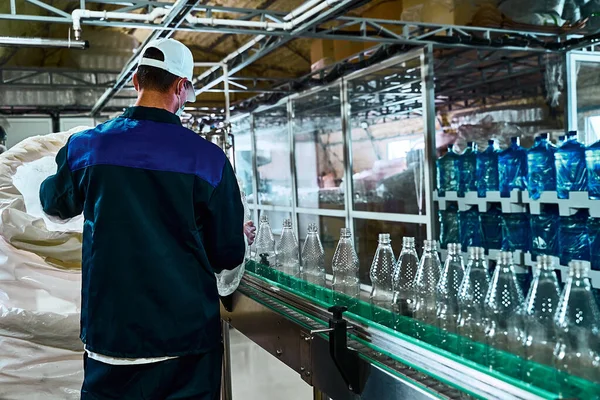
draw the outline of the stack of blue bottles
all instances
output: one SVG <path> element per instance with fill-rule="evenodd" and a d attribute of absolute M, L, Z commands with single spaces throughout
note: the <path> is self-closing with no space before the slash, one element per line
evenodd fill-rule
<path fill-rule="evenodd" d="M 459 175 L 459 155 L 453 151 L 453 145 L 449 145 L 447 153 L 436 161 L 437 169 L 437 179 L 438 193 L 440 196 L 444 196 L 446 192 L 453 191 L 458 191 L 460 178 Z"/>
<path fill-rule="evenodd" d="M 556 176 L 556 188 L 558 198 L 564 199 L 569 198 L 569 192 L 584 191 L 588 189 L 585 153 L 585 146 L 577 140 L 577 132 L 571 131 L 567 136 L 567 138 L 563 145 L 559 147 L 555 154 Z"/>
<path fill-rule="evenodd" d="M 459 185 L 458 196 L 463 197 L 466 192 L 473 192 L 477 191 L 477 186 L 476 184 L 477 180 L 476 173 L 477 157 L 478 153 L 477 148 L 477 144 L 473 142 L 468 142 L 465 151 L 459 156 Z"/>
<path fill-rule="evenodd" d="M 600 140 L 587 148 L 585 152 L 586 162 L 587 167 L 588 185 L 588 190 L 589 198 L 599 200 L 600 198 Z"/>
<path fill-rule="evenodd" d="M 544 133 L 537 137 L 534 146 L 527 151 L 528 173 L 528 178 L 527 183 L 530 197 L 535 200 L 538 200 L 544 191 L 556 191 L 556 177 L 555 156 L 556 148 L 548 139 L 548 134 Z"/>
<path fill-rule="evenodd" d="M 508 213 L 502 215 L 502 223 L 503 237 L 502 250 L 509 251 L 513 251 L 517 250 L 528 251 L 530 246 L 530 230 L 529 213 Z"/>
<path fill-rule="evenodd" d="M 520 142 L 518 137 L 511 137 L 511 146 L 499 154 L 499 163 L 500 191 L 502 197 L 509 197 L 511 191 L 515 189 L 520 190 L 526 190 L 527 168 L 527 151 L 519 145 Z"/>
<path fill-rule="evenodd" d="M 485 197 L 488 191 L 499 191 L 498 156 L 500 152 L 496 146 L 494 140 L 489 140 L 487 150 L 477 154 L 476 174 L 477 178 L 476 186 L 477 186 L 478 197 Z"/>
<path fill-rule="evenodd" d="M 468 211 L 461 211 L 458 213 L 459 223 L 459 230 L 460 242 L 463 249 L 467 249 L 469 247 L 481 247 L 482 245 L 483 235 L 477 206 L 472 206 Z"/>
<path fill-rule="evenodd" d="M 531 250 L 532 255 L 536 257 L 539 255 L 546 255 L 559 256 L 559 239 L 558 235 L 559 229 L 559 216 L 558 207 L 555 205 L 542 205 L 542 211 L 540 215 L 530 215 L 531 237 L 532 241 Z"/>
<path fill-rule="evenodd" d="M 480 214 L 480 218 L 483 237 L 483 246 L 486 250 L 495 249 L 501 249 L 503 243 L 502 220 L 502 212 L 499 204 L 492 203 L 490 209 L 486 212 Z"/>
<path fill-rule="evenodd" d="M 560 261 L 562 265 L 568 265 L 569 262 L 575 260 L 586 261 L 590 261 L 590 248 L 588 238 L 588 230 L 587 226 L 589 215 L 588 210 L 582 208 L 573 215 L 566 217 L 560 217 L 559 235 Z"/>
<path fill-rule="evenodd" d="M 459 231 L 458 208 L 456 204 L 452 203 L 448 205 L 447 210 L 439 210 L 438 214 L 440 226 L 440 243 L 442 247 L 446 248 L 449 243 L 459 243 Z"/>
<path fill-rule="evenodd" d="M 588 240 L 589 244 L 591 264 L 593 270 L 600 271 L 600 218 L 595 218 L 589 217 L 587 224 Z"/>

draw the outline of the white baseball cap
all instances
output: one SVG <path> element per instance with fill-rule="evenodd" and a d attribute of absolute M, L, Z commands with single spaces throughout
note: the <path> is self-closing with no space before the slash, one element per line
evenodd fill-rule
<path fill-rule="evenodd" d="M 163 53 L 164 57 L 164 61 L 142 57 L 137 67 L 144 65 L 159 68 L 179 77 L 186 78 L 189 83 L 186 87 L 187 102 L 194 102 L 196 98 L 192 82 L 194 64 L 193 55 L 187 46 L 176 40 L 162 38 L 150 42 L 144 49 L 142 54 L 144 54 L 148 48 L 155 48 Z"/>

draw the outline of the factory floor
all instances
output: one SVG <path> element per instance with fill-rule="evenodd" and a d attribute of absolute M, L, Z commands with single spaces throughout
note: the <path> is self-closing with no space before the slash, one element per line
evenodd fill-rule
<path fill-rule="evenodd" d="M 280 361 L 244 336 L 237 330 L 231 329 L 230 333 L 231 347 L 232 371 L 233 400 L 313 400 L 312 388 L 302 380 L 296 372 L 286 366 Z"/>

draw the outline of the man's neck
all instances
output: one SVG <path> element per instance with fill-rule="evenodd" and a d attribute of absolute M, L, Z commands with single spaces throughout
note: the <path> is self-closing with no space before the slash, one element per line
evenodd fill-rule
<path fill-rule="evenodd" d="M 172 101 L 172 100 L 160 93 L 143 91 L 144 92 L 139 93 L 135 106 L 139 106 L 157 108 L 164 109 L 172 113 L 175 106 Z"/>

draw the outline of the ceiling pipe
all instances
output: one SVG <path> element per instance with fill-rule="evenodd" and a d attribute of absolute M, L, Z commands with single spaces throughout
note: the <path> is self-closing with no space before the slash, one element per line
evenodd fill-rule
<path fill-rule="evenodd" d="M 301 15 L 308 10 L 313 7 L 322 2 L 324 1 L 322 0 L 309 0 L 290 12 L 284 17 L 284 21 L 289 21 Z"/>
<path fill-rule="evenodd" d="M 55 48 L 63 48 L 86 49 L 89 47 L 89 42 L 85 41 L 75 41 L 60 39 L 37 38 L 21 37 L 12 37 L 0 36 L 0 47 L 32 47 Z"/>
<path fill-rule="evenodd" d="M 152 22 L 158 18 L 163 17 L 169 14 L 170 9 L 160 7 L 158 8 L 154 8 L 149 14 L 128 13 L 101 11 L 94 11 L 82 9 L 77 9 L 72 12 L 71 16 L 72 16 L 74 35 L 76 40 L 80 40 L 82 31 L 81 24 L 82 19 L 98 18 L 99 19 L 116 19 Z"/>

